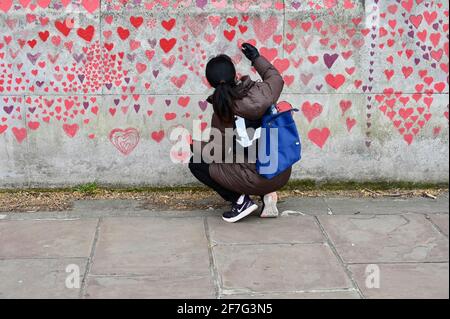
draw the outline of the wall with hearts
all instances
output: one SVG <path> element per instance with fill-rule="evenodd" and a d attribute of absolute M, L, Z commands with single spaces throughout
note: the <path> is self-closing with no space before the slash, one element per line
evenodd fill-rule
<path fill-rule="evenodd" d="M 423 0 L 115 0 L 0 0 L 0 187 L 27 186 L 62 186 L 94 181 L 106 184 L 169 185 L 193 182 L 186 165 L 171 162 L 169 133 L 174 127 L 183 126 L 191 130 L 195 119 L 201 130 L 208 130 L 211 111 L 205 100 L 211 90 L 204 78 L 204 67 L 208 59 L 220 52 L 232 56 L 240 75 L 249 74 L 255 80 L 258 76 L 240 52 L 239 45 L 245 41 L 252 43 L 280 70 L 286 82 L 282 98 L 301 110 L 296 115 L 304 148 L 303 161 L 295 166 L 293 177 L 298 179 L 448 181 L 449 165 L 448 85 L 449 39 L 448 1 Z M 190 154 L 177 153 L 172 155 L 182 160 Z"/>

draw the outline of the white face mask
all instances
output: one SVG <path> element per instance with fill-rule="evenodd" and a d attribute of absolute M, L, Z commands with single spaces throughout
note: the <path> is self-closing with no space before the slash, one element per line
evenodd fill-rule
<path fill-rule="evenodd" d="M 236 138 L 236 141 L 243 147 L 248 147 L 252 145 L 254 141 L 255 141 L 260 138 L 261 134 L 261 129 L 260 127 L 255 130 L 255 133 L 252 139 L 249 138 L 244 118 L 237 116 L 236 117 L 235 123 L 236 125 L 236 131 L 239 138 Z"/>

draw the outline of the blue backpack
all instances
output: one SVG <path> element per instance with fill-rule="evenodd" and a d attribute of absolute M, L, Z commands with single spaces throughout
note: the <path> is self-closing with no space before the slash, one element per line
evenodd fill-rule
<path fill-rule="evenodd" d="M 283 172 L 301 159 L 301 142 L 294 119 L 292 115 L 294 111 L 298 111 L 298 109 L 290 109 L 275 113 L 273 113 L 274 105 L 264 114 L 262 119 L 261 132 L 261 136 L 258 142 L 258 154 L 256 164 L 256 169 L 259 174 L 267 179 L 271 179 Z"/>

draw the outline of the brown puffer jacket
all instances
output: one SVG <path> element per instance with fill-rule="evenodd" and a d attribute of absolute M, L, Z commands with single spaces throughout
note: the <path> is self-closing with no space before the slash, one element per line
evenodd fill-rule
<path fill-rule="evenodd" d="M 272 104 L 277 103 L 283 88 L 284 82 L 278 70 L 264 57 L 260 56 L 254 61 L 253 66 L 261 77 L 263 81 L 252 81 L 248 75 L 241 77 L 239 85 L 245 86 L 248 90 L 247 95 L 243 98 L 235 101 L 235 114 L 246 119 L 253 120 L 261 119 L 265 112 Z M 279 189 L 287 183 L 291 174 L 291 169 L 286 170 L 281 174 L 269 180 L 261 176 L 257 173 L 255 163 L 212 163 L 209 168 L 210 175 L 217 183 L 226 188 L 242 194 L 253 195 L 264 195 Z M 217 115 L 212 115 L 211 127 L 219 129 L 222 134 L 222 142 L 224 139 L 225 128 L 232 128 L 233 124 L 227 124 L 221 121 Z M 211 104 L 211 96 L 206 100 Z"/>

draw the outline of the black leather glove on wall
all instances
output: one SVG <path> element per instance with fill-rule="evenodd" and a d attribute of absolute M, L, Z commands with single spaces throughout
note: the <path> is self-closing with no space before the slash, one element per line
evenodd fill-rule
<path fill-rule="evenodd" d="M 253 63 L 255 60 L 255 59 L 259 57 L 260 55 L 256 47 L 248 43 L 244 43 L 243 45 L 242 43 L 242 51 L 247 58 Z"/>

